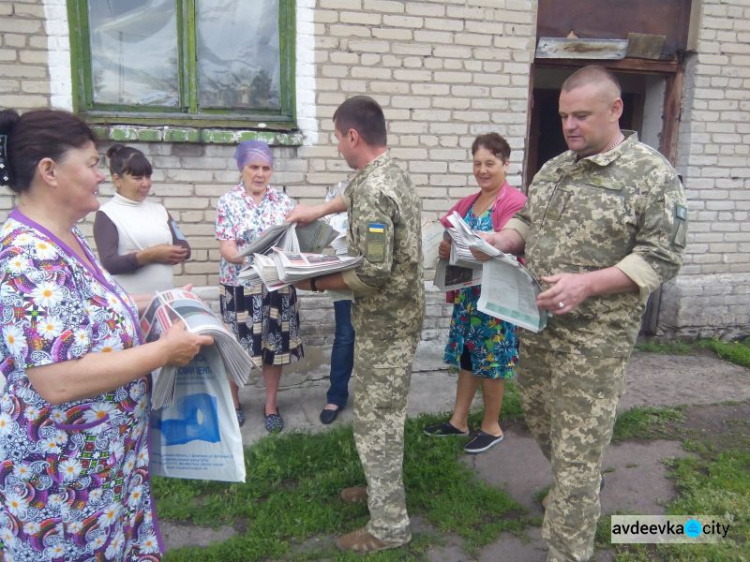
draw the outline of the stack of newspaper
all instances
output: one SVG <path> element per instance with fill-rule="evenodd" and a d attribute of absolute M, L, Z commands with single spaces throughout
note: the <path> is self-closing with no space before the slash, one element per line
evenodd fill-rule
<path fill-rule="evenodd" d="M 339 231 L 322 220 L 317 220 L 304 225 L 299 225 L 295 223 L 284 223 L 272 226 L 264 231 L 250 244 L 246 246 L 238 253 L 238 257 L 244 257 L 256 254 L 268 254 L 272 248 L 277 247 L 289 252 L 304 252 L 317 253 L 321 251 L 340 235 Z"/>
<path fill-rule="evenodd" d="M 262 281 L 271 292 L 303 280 L 355 268 L 364 260 L 361 256 L 332 255 L 324 254 L 293 252 L 288 252 L 278 248 L 273 248 L 271 255 L 255 254 L 252 265 L 240 272 L 239 278 L 252 282 Z"/>
<path fill-rule="evenodd" d="M 226 373 L 240 386 L 245 386 L 251 369 L 254 365 L 248 354 L 237 341 L 232 333 L 225 328 L 222 321 L 213 313 L 209 305 L 192 293 L 181 289 L 173 289 L 168 291 L 158 292 L 140 319 L 141 328 L 148 342 L 156 341 L 173 323 L 183 321 L 190 332 L 212 336 L 217 350 L 226 369 Z M 158 409 L 171 405 L 174 397 L 176 377 L 179 373 L 179 367 L 165 366 L 152 373 L 153 381 L 152 402 L 153 408 Z"/>
<path fill-rule="evenodd" d="M 536 304 L 536 299 L 541 290 L 539 283 L 513 255 L 503 253 L 472 231 L 458 213 L 454 212 L 447 218 L 452 226 L 448 231 L 452 239 L 450 260 L 439 260 L 436 268 L 435 285 L 442 290 L 454 290 L 481 284 L 482 290 L 477 306 L 480 311 L 535 332 L 542 330 L 547 324 L 547 312 L 538 308 Z M 470 252 L 473 248 L 493 257 L 485 262 L 477 261 Z"/>

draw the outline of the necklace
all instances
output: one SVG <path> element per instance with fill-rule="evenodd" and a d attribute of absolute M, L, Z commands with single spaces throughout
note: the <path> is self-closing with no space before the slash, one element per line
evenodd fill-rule
<path fill-rule="evenodd" d="M 625 140 L 625 139 L 624 135 L 620 132 L 618 132 L 618 134 L 613 143 L 607 148 L 605 152 L 609 152 Z"/>
<path fill-rule="evenodd" d="M 488 201 L 484 202 L 480 205 L 479 202 L 480 197 L 478 197 L 473 206 L 473 211 L 475 216 L 478 217 L 487 211 L 490 207 L 494 205 L 497 196 L 495 193 Z"/>

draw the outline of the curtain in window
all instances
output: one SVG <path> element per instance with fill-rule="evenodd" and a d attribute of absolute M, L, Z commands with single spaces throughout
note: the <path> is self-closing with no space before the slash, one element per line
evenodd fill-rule
<path fill-rule="evenodd" d="M 88 5 L 92 63 L 93 101 L 98 104 L 137 105 L 160 107 L 180 107 L 178 43 L 176 21 L 176 5 L 174 0 L 131 0 L 125 1 L 103 0 L 89 0 Z"/>
<path fill-rule="evenodd" d="M 276 110 L 280 108 L 279 85 L 280 67 L 278 9 L 278 0 L 215 0 L 196 2 L 196 32 L 197 44 L 199 105 L 203 108 L 265 109 Z"/>

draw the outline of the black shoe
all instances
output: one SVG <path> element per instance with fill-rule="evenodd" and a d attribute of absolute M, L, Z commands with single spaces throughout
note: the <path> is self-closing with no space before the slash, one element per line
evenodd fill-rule
<path fill-rule="evenodd" d="M 337 417 L 342 408 L 337 408 L 336 410 L 328 409 L 323 409 L 320 414 L 319 418 L 321 422 L 326 425 L 331 424 Z"/>
<path fill-rule="evenodd" d="M 436 437 L 457 436 L 468 436 L 470 431 L 462 431 L 454 426 L 448 421 L 442 423 L 425 427 L 422 431 L 427 435 Z"/>
<path fill-rule="evenodd" d="M 464 448 L 465 453 L 476 454 L 484 452 L 503 441 L 505 435 L 495 436 L 487 433 L 481 430 L 479 430 L 475 436 Z"/>

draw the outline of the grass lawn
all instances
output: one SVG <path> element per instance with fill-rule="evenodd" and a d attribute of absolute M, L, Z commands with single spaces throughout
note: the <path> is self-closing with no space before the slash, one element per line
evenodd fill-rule
<path fill-rule="evenodd" d="M 362 485 L 364 481 L 349 425 L 340 425 L 329 431 L 314 434 L 290 433 L 263 439 L 246 450 L 247 481 L 243 485 L 154 478 L 159 518 L 205 526 L 231 525 L 239 532 L 222 543 L 203 548 L 191 547 L 168 552 L 165 561 L 342 560 L 361 560 L 360 556 L 337 552 L 330 538 L 361 527 L 368 519 L 365 505 L 346 505 L 338 500 L 338 492 L 346 486 Z M 732 514 L 736 517 L 730 538 L 716 545 L 626 546 L 615 549 L 616 561 L 687 560 L 730 561 L 750 560 L 750 425 L 737 424 L 738 439 L 724 440 L 719 448 L 686 426 L 686 413 L 684 408 L 636 408 L 620 416 L 615 428 L 614 440 L 680 439 L 696 456 L 671 462 L 670 467 L 679 496 L 667 509 L 672 514 Z M 404 474 L 410 516 L 423 522 L 409 547 L 368 556 L 368 560 L 426 560 L 426 551 L 433 546 L 443 544 L 448 533 L 462 537 L 466 553 L 477 556 L 480 548 L 495 541 L 503 531 L 516 533 L 541 524 L 540 518 L 529 515 L 503 491 L 481 483 L 459 458 L 463 455 L 462 440 L 436 439 L 421 434 L 422 426 L 445 418 L 427 415 L 407 420 Z M 750 358 L 750 348 L 745 344 L 723 344 L 715 349 L 706 343 L 700 345 L 739 362 Z M 510 383 L 506 391 L 503 418 L 522 418 L 517 389 Z M 601 519 L 597 535 L 597 549 L 609 548 L 609 516 Z"/>

